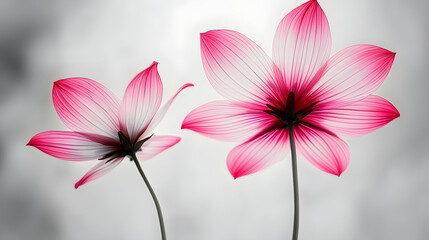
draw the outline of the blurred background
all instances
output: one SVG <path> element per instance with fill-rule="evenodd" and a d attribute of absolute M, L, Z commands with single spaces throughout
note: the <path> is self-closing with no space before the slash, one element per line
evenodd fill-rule
<path fill-rule="evenodd" d="M 134 165 L 127 160 L 109 174 L 76 190 L 73 185 L 95 164 L 61 161 L 26 145 L 31 137 L 40 132 L 50 130 L 68 130 L 56 113 L 52 103 L 51 92 L 54 80 L 77 76 L 91 78 L 105 85 L 121 98 L 132 77 L 156 60 L 164 86 L 164 99 L 169 98 L 182 83 L 191 82 L 196 85 L 181 94 L 157 130 L 158 134 L 174 134 L 183 137 L 179 144 L 142 164 L 160 200 L 166 222 L 167 236 L 172 240 L 232 240 L 289 239 L 292 231 L 293 203 L 290 156 L 285 156 L 285 160 L 263 171 L 234 181 L 226 167 L 226 155 L 237 143 L 220 142 L 187 130 L 180 130 L 182 119 L 194 108 L 206 102 L 221 98 L 210 85 L 203 72 L 199 47 L 199 34 L 208 30 L 222 28 L 237 30 L 254 40 L 270 55 L 274 33 L 279 22 L 288 12 L 304 2 L 295 0 L 232 0 L 132 1 L 0 0 L 0 240 L 160 239 L 158 220 L 153 202 Z M 332 54 L 352 44 L 366 43 L 380 46 L 398 53 L 389 75 L 377 93 L 392 102 L 401 113 L 401 117 L 371 134 L 346 140 L 351 148 L 350 166 L 340 178 L 321 172 L 303 159 L 298 159 L 301 205 L 300 239 L 352 239 L 427 239 L 429 216 L 429 149 L 427 103 L 429 99 L 428 67 L 429 3 L 425 0 L 367 0 L 355 1 L 319 0 L 329 20 L 333 41 Z"/>

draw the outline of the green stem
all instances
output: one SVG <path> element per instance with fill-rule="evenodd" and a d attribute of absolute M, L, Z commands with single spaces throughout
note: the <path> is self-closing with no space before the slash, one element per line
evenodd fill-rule
<path fill-rule="evenodd" d="M 291 151 L 292 163 L 293 189 L 294 189 L 294 216 L 293 233 L 292 240 L 296 240 L 298 239 L 299 219 L 299 199 L 298 182 L 297 169 L 296 150 L 293 131 L 293 123 L 288 126 Z"/>
<path fill-rule="evenodd" d="M 151 195 L 156 206 L 157 211 L 158 215 L 161 232 L 162 238 L 162 240 L 166 240 L 165 228 L 162 214 L 161 210 L 160 205 L 154 191 L 153 190 L 148 180 L 143 171 L 135 154 L 135 153 L 131 155 L 131 156 L 138 170 L 148 189 Z"/>

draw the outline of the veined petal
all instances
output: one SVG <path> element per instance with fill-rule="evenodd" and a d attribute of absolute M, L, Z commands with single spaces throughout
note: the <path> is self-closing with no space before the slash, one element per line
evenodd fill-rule
<path fill-rule="evenodd" d="M 347 168 L 350 157 L 350 153 L 348 145 L 342 140 L 336 136 L 325 131 L 319 128 L 301 123 L 294 128 L 294 135 L 296 142 L 297 149 L 308 161 L 319 169 L 325 172 L 338 176 Z"/>
<path fill-rule="evenodd" d="M 150 135 L 154 129 L 160 122 L 164 117 L 166 113 L 172 104 L 174 100 L 181 91 L 186 88 L 194 86 L 194 85 L 190 83 L 187 83 L 178 89 L 178 90 L 169 100 L 169 101 L 164 104 L 156 114 L 150 123 L 144 134 L 142 135 L 141 139 Z"/>
<path fill-rule="evenodd" d="M 70 161 L 78 161 L 93 160 L 99 158 L 107 153 L 112 150 L 112 147 L 101 144 L 93 141 L 82 134 L 76 132 L 58 131 L 46 131 L 48 132 L 43 132 L 36 135 L 31 139 L 27 145 L 33 146 L 37 148 L 47 154 L 60 159 Z"/>
<path fill-rule="evenodd" d="M 54 106 L 61 120 L 72 130 L 78 132 L 90 133 L 97 134 L 113 138 L 116 137 L 119 130 L 119 122 L 118 118 L 119 100 L 111 91 L 102 85 L 90 79 L 82 78 L 70 78 L 59 80 L 54 83 L 52 94 Z"/>
<path fill-rule="evenodd" d="M 244 141 L 255 135 L 263 129 L 270 121 L 271 116 L 258 109 L 260 105 L 249 103 L 245 107 L 244 103 L 233 102 L 226 100 L 219 100 L 217 101 L 213 101 L 200 106 L 187 115 L 182 124 L 182 129 L 189 129 L 215 139 L 229 141 Z"/>
<path fill-rule="evenodd" d="M 279 161 L 285 157 L 290 148 L 289 146 L 288 133 L 286 129 L 274 129 L 244 143 L 232 149 L 227 158 L 227 166 L 231 174 L 235 179 L 247 175 L 257 172 Z"/>
<path fill-rule="evenodd" d="M 280 94 L 287 94 L 285 88 L 280 72 L 273 62 L 261 48 L 251 40 L 245 36 L 237 32 L 229 30 L 213 30 L 201 34 L 201 52 L 204 70 L 208 79 L 217 92 L 229 99 L 236 100 L 256 101 L 260 102 L 264 105 L 268 102 L 282 99 Z"/>
<path fill-rule="evenodd" d="M 305 90 L 310 81 L 323 66 L 327 61 L 330 55 L 331 45 L 331 37 L 329 25 L 326 16 L 317 1 L 311 0 L 294 9 L 284 17 L 277 28 L 273 45 L 273 59 L 281 71 L 289 89 L 298 95 Z"/>
<path fill-rule="evenodd" d="M 121 130 L 129 136 L 132 142 L 145 130 L 157 111 L 162 101 L 163 88 L 161 80 L 157 70 L 157 62 L 153 62 L 152 65 L 137 75 L 128 86 L 120 106 L 120 110 L 119 119 L 120 117 Z"/>
<path fill-rule="evenodd" d="M 371 132 L 385 125 L 400 115 L 397 109 L 388 101 L 381 97 L 373 95 L 371 95 L 362 100 L 346 106 L 342 105 L 330 104 L 316 109 L 309 115 L 305 118 L 319 123 L 331 131 L 342 136 L 360 136 Z"/>
<path fill-rule="evenodd" d="M 111 160 L 109 161 L 108 159 L 101 161 L 87 172 L 77 183 L 76 181 L 75 187 L 76 189 L 81 186 L 89 182 L 97 179 L 103 176 L 117 166 L 122 162 L 123 158 L 116 158 L 118 159 Z"/>
<path fill-rule="evenodd" d="M 178 143 L 181 139 L 180 137 L 174 136 L 170 136 L 166 135 L 168 136 L 153 136 L 144 143 L 141 149 L 141 150 L 136 153 L 138 159 L 141 160 L 147 160 L 153 157 Z"/>
<path fill-rule="evenodd" d="M 313 95 L 321 102 L 338 101 L 347 104 L 361 100 L 374 93 L 383 82 L 389 72 L 395 56 L 395 53 L 379 47 L 371 45 L 356 45 L 347 48 L 337 53 L 329 60 L 320 80 L 316 84 L 313 89 L 315 89 Z"/>

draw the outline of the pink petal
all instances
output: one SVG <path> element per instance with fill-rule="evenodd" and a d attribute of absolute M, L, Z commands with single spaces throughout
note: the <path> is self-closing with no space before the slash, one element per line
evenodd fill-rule
<path fill-rule="evenodd" d="M 288 132 L 284 129 L 275 129 L 244 143 L 232 149 L 227 158 L 227 166 L 232 176 L 236 179 L 236 178 L 255 173 L 285 158 L 289 150 Z"/>
<path fill-rule="evenodd" d="M 131 139 L 133 141 L 143 133 L 157 111 L 161 103 L 162 99 L 163 88 L 161 80 L 157 70 L 157 62 L 153 62 L 152 65 L 137 75 L 127 87 L 123 100 L 120 106 L 120 115 L 121 130 L 128 135 Z"/>
<path fill-rule="evenodd" d="M 274 38 L 273 49 L 273 59 L 283 73 L 283 77 L 286 81 L 289 89 L 299 96 L 301 91 L 305 91 L 305 89 L 311 80 L 327 61 L 330 55 L 331 45 L 331 36 L 328 21 L 323 11 L 318 2 L 313 0 L 305 3 L 293 10 L 283 18 L 278 27 Z"/>
<path fill-rule="evenodd" d="M 380 47 L 369 45 L 356 45 L 347 48 L 337 53 L 329 60 L 320 80 L 316 84 L 314 88 L 315 90 L 314 94 L 318 100 L 326 102 L 331 101 L 339 101 L 346 104 L 361 100 L 374 93 L 383 82 L 389 72 L 396 54 Z"/>
<path fill-rule="evenodd" d="M 319 123 L 331 131 L 342 136 L 360 136 L 371 132 L 385 125 L 400 115 L 397 109 L 388 101 L 378 96 L 371 95 L 366 98 L 353 104 L 344 106 L 345 105 L 336 106 L 336 104 L 328 104 L 324 107 L 315 110 L 305 118 Z"/>
<path fill-rule="evenodd" d="M 119 158 L 109 161 L 108 159 L 101 161 L 87 172 L 77 183 L 76 181 L 75 187 L 76 189 L 81 186 L 89 182 L 97 179 L 103 176 L 117 166 L 122 162 L 123 158 Z"/>
<path fill-rule="evenodd" d="M 189 129 L 215 139 L 227 141 L 245 141 L 259 132 L 265 127 L 270 120 L 271 116 L 263 112 L 257 104 L 248 103 L 246 107 L 244 103 L 233 102 L 226 100 L 219 100 L 217 101 L 213 101 L 200 106 L 187 115 L 182 124 L 182 129 Z"/>
<path fill-rule="evenodd" d="M 33 146 L 37 148 L 47 154 L 60 159 L 70 161 L 80 161 L 91 160 L 99 158 L 103 156 L 109 152 L 113 150 L 112 147 L 104 145 L 100 143 L 95 142 L 91 140 L 87 137 L 82 134 L 76 132 L 56 131 L 48 131 L 37 134 L 33 137 L 27 145 Z"/>
<path fill-rule="evenodd" d="M 61 80 L 55 82 L 52 93 L 54 106 L 59 116 L 66 125 L 73 131 L 97 134 L 113 138 L 117 137 L 117 133 L 119 129 L 118 111 L 119 107 L 119 100 L 112 92 L 102 85 L 92 80 L 84 78 L 69 78 Z"/>
<path fill-rule="evenodd" d="M 258 101 L 265 105 L 268 102 L 281 99 L 281 94 L 286 94 L 285 87 L 279 71 L 273 62 L 261 48 L 245 36 L 237 32 L 228 30 L 213 30 L 201 34 L 201 52 L 204 70 L 208 79 L 214 88 L 222 95 L 227 98 L 235 100 Z"/>
<path fill-rule="evenodd" d="M 169 100 L 169 101 L 164 104 L 156 114 L 152 121 L 150 123 L 148 127 L 145 132 L 143 137 L 149 136 L 151 134 L 154 129 L 160 122 L 164 117 L 166 113 L 172 104 L 174 100 L 180 92 L 184 89 L 189 87 L 193 87 L 194 85 L 190 83 L 187 83 L 178 89 L 178 90 Z"/>
<path fill-rule="evenodd" d="M 348 166 L 350 155 L 349 147 L 345 142 L 336 136 L 325 131 L 317 127 L 311 126 L 301 123 L 294 128 L 294 138 L 295 136 L 297 150 L 312 164 L 321 170 L 328 173 L 339 176 Z"/>
<path fill-rule="evenodd" d="M 180 137 L 172 136 L 152 136 L 151 138 L 144 143 L 140 151 L 136 153 L 138 159 L 141 160 L 147 160 L 153 157 L 178 143 L 181 139 Z"/>

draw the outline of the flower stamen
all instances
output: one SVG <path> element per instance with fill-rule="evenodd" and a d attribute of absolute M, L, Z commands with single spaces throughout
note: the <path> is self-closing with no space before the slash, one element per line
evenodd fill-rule
<path fill-rule="evenodd" d="M 120 144 L 120 149 L 118 150 L 112 151 L 97 160 L 103 160 L 109 158 L 105 163 L 107 163 L 117 158 L 122 158 L 126 156 L 130 156 L 129 158 L 132 162 L 133 160 L 132 156 L 137 152 L 142 150 L 141 149 L 142 145 L 153 136 L 153 134 L 139 141 L 132 143 L 130 139 L 124 134 L 120 131 L 118 131 L 118 133 Z"/>
<path fill-rule="evenodd" d="M 302 110 L 298 111 L 296 111 L 295 95 L 293 92 L 290 92 L 287 99 L 286 103 L 286 107 L 283 109 L 279 109 L 269 104 L 265 104 L 270 110 L 263 111 L 277 118 L 281 121 L 282 125 L 283 128 L 287 128 L 288 126 L 297 125 L 302 119 L 313 111 L 313 107 L 318 103 L 316 102 L 310 105 Z"/>

